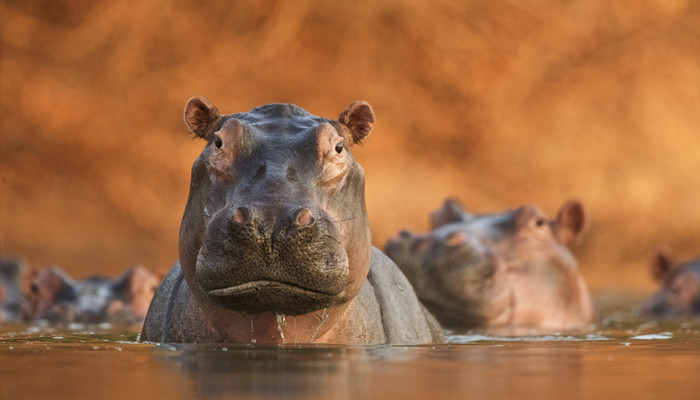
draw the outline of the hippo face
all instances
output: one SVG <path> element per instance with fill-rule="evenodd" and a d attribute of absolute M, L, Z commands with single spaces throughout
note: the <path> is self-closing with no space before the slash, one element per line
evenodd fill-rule
<path fill-rule="evenodd" d="M 468 233 L 468 227 L 461 224 L 447 224 L 425 234 L 419 234 L 402 231 L 396 239 L 389 240 L 385 248 L 385 253 L 397 263 L 414 287 L 421 300 L 443 324 L 450 326 L 457 325 L 477 326 L 485 324 L 507 314 L 506 310 L 510 305 L 510 292 L 506 280 L 506 269 L 503 261 L 496 256 L 483 238 Z"/>
<path fill-rule="evenodd" d="M 95 324 L 105 322 L 123 324 L 137 323 L 144 320 L 148 306 L 160 279 L 145 268 L 136 266 L 129 269 L 121 277 L 114 279 L 99 276 L 95 276 L 76 281 L 58 267 L 50 267 L 37 274 L 32 281 L 30 298 L 34 304 L 34 319 L 58 323 L 78 323 Z"/>
<path fill-rule="evenodd" d="M 551 221 L 537 207 L 528 205 L 498 214 L 468 214 L 455 200 L 448 200 L 441 209 L 431 215 L 432 232 L 421 235 L 404 232 L 387 244 L 386 252 L 399 266 L 414 285 L 420 298 L 444 325 L 455 327 L 490 326 L 521 326 L 543 328 L 566 328 L 576 325 L 586 325 L 592 319 L 592 308 L 589 295 L 578 270 L 576 260 L 566 246 L 574 241 L 585 228 L 585 212 L 580 202 L 570 202 L 562 206 L 556 219 Z"/>
<path fill-rule="evenodd" d="M 245 113 L 222 116 L 202 98 L 192 98 L 185 107 L 185 122 L 193 133 L 206 140 L 207 144 L 193 166 L 190 194 L 180 230 L 180 260 L 186 280 L 196 300 L 204 310 L 227 310 L 244 314 L 278 314 L 299 315 L 346 302 L 358 292 L 369 270 L 371 247 L 369 228 L 364 199 L 364 174 L 348 149 L 369 134 L 374 118 L 370 106 L 363 102 L 355 102 L 336 121 L 315 116 L 294 105 L 272 104 L 259 107 Z"/>
<path fill-rule="evenodd" d="M 661 250 L 654 258 L 650 268 L 655 279 L 662 285 L 660 290 L 642 306 L 642 313 L 660 317 L 677 317 L 700 316 L 700 258 L 686 263 L 674 263 L 670 250 Z"/>

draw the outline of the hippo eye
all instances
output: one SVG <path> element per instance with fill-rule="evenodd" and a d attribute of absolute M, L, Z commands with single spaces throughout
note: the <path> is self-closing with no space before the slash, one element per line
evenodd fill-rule
<path fill-rule="evenodd" d="M 538 218 L 536 221 L 536 226 L 538 227 L 542 227 L 545 223 L 546 222 L 544 218 Z"/>
<path fill-rule="evenodd" d="M 344 147 L 343 142 L 339 142 L 339 143 L 335 145 L 335 150 L 338 154 L 342 153 Z"/>
<path fill-rule="evenodd" d="M 221 148 L 221 147 L 223 143 L 221 138 L 217 136 L 214 141 L 214 142 L 217 148 Z"/>

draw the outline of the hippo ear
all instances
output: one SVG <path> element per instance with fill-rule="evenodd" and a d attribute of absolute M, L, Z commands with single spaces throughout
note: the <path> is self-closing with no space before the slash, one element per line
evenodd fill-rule
<path fill-rule="evenodd" d="M 652 259 L 650 265 L 651 272 L 654 279 L 658 282 L 663 283 L 669 275 L 670 272 L 675 268 L 675 264 L 673 260 L 673 254 L 670 248 L 664 247 L 659 249 Z"/>
<path fill-rule="evenodd" d="M 375 121 L 373 110 L 367 101 L 355 101 L 350 105 L 348 109 L 342 112 L 339 118 L 339 121 L 348 128 L 352 137 L 352 144 L 361 143 L 361 141 L 369 135 L 372 130 L 372 125 Z"/>
<path fill-rule="evenodd" d="M 442 207 L 434 212 L 430 216 L 430 228 L 434 229 L 449 223 L 458 222 L 464 222 L 469 218 L 469 214 L 464 209 L 458 200 L 450 198 L 446 199 Z"/>
<path fill-rule="evenodd" d="M 588 223 L 586 212 L 582 203 L 578 201 L 572 200 L 567 202 L 559 209 L 556 220 L 557 222 L 557 237 L 563 244 L 568 245 L 574 243 L 583 233 L 587 227 Z"/>
<path fill-rule="evenodd" d="M 201 138 L 208 140 L 211 133 L 211 128 L 220 115 L 216 107 L 212 106 L 202 97 L 192 97 L 187 103 L 184 112 L 184 120 L 190 131 L 192 132 Z"/>

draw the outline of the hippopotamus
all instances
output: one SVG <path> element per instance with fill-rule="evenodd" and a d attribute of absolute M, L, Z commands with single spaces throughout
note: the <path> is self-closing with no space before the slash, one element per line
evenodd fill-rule
<path fill-rule="evenodd" d="M 316 116 L 293 104 L 270 104 L 257 107 L 247 112 L 223 115 L 203 97 L 194 97 L 187 102 L 184 113 L 185 123 L 192 133 L 207 142 L 193 165 L 189 196 L 180 227 L 179 259 L 157 289 L 144 324 L 141 340 L 154 342 L 307 343 L 359 344 L 384 343 L 418 344 L 443 341 L 441 326 L 420 303 L 408 281 L 395 264 L 372 245 L 364 194 L 364 171 L 349 152 L 351 147 L 362 142 L 371 132 L 375 118 L 371 106 L 365 101 L 354 102 L 334 120 Z"/>
<path fill-rule="evenodd" d="M 158 276 L 142 266 L 134 266 L 128 269 L 117 279 L 94 275 L 80 280 L 73 280 L 61 267 L 52 266 L 37 272 L 31 282 L 29 297 L 33 305 L 33 320 L 52 323 L 74 323 L 93 324 L 108 323 L 118 325 L 134 325 L 141 324 L 145 318 L 148 306 L 160 281 Z"/>
<path fill-rule="evenodd" d="M 26 261 L 22 258 L 10 257 L 4 257 L 0 259 L 0 322 L 20 322 L 29 319 L 30 309 L 30 304 L 25 296 L 25 292 L 24 288 L 28 269 Z"/>
<path fill-rule="evenodd" d="M 654 278 L 661 286 L 660 290 L 643 304 L 641 310 L 643 314 L 660 317 L 700 317 L 700 257 L 686 262 L 676 262 L 670 249 L 664 248 L 657 252 L 651 263 L 651 271 Z"/>
<path fill-rule="evenodd" d="M 441 209 L 431 214 L 431 231 L 422 234 L 404 231 L 386 243 L 385 253 L 395 261 L 414 287 L 420 299 L 445 327 L 456 332 L 477 328 L 504 328 L 515 334 L 519 332 L 582 331 L 594 320 L 594 310 L 589 292 L 574 257 L 568 247 L 580 237 L 587 224 L 586 214 L 582 203 L 575 201 L 566 202 L 560 209 L 555 220 L 548 219 L 539 208 L 533 205 L 525 205 L 516 209 L 492 214 L 469 214 L 456 199 L 447 199 Z"/>

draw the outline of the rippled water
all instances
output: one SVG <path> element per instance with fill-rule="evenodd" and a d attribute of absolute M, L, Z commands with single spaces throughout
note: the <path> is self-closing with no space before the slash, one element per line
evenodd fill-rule
<path fill-rule="evenodd" d="M 585 399 L 599 398 L 670 399 L 697 399 L 700 395 L 700 322 L 696 320 L 668 321 L 650 321 L 628 316 L 605 319 L 586 335 L 537 335 L 521 337 L 498 336 L 490 332 L 476 332 L 465 335 L 451 335 L 449 344 L 430 346 L 155 345 L 136 342 L 137 334 L 74 326 L 64 330 L 4 324 L 0 331 L 0 399 L 82 399 L 191 398 L 396 399 L 450 398 Z"/>

